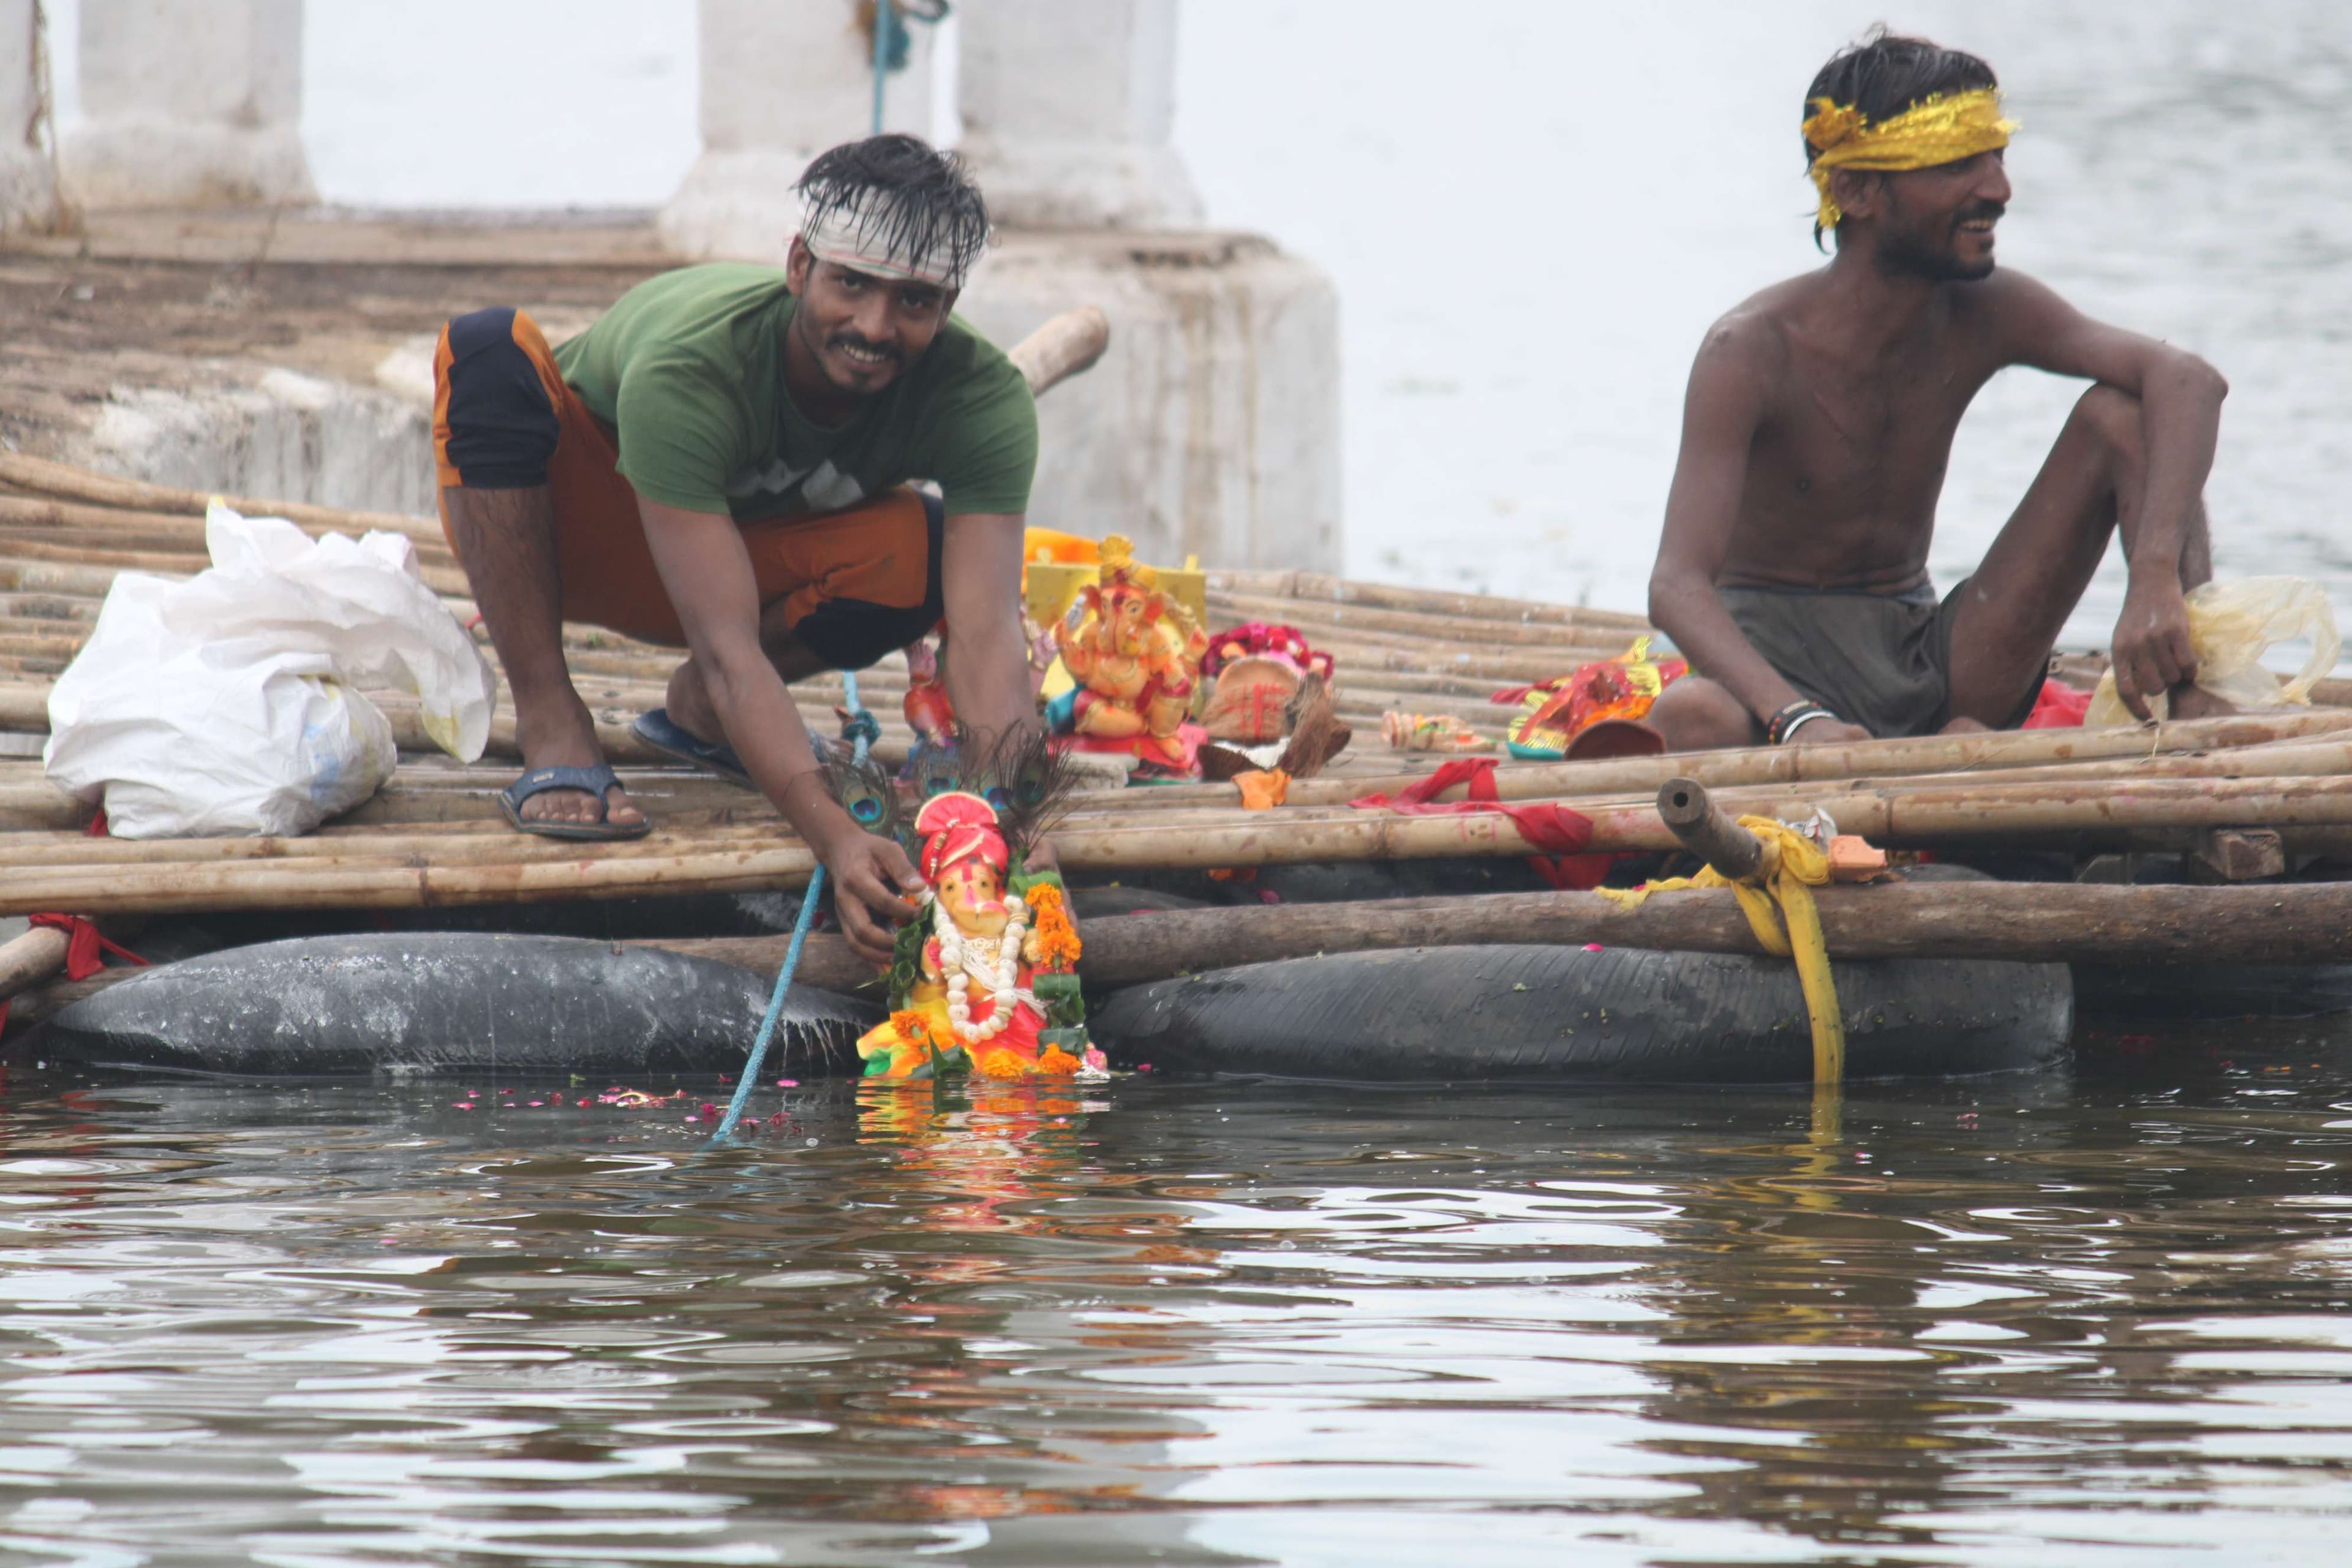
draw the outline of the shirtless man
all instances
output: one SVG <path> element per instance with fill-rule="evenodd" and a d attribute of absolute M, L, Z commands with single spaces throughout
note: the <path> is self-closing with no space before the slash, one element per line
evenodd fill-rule
<path fill-rule="evenodd" d="M 878 963 L 923 884 L 896 842 L 864 832 L 830 794 L 787 683 L 825 668 L 859 669 L 945 620 L 957 652 L 947 671 L 952 704 L 980 739 L 1037 721 L 1018 600 L 1025 510 L 1038 447 L 1034 403 L 1019 369 L 950 311 L 990 230 L 982 196 L 954 159 L 909 136 L 883 135 L 835 148 L 814 160 L 800 184 L 807 217 L 782 268 L 729 264 L 683 268 L 639 283 L 586 331 L 551 350 L 527 314 L 509 309 L 476 311 L 449 322 L 436 353 L 436 451 L 444 522 L 511 684 L 525 771 L 501 799 L 520 831 L 571 839 L 641 837 L 650 824 L 614 780 L 566 665 L 561 624 L 576 619 L 686 650 L 666 698 L 633 726 L 648 744 L 757 789 L 770 798 L 830 871 L 845 934 Z M 939 500 L 908 488 L 925 479 L 940 485 Z"/>
<path fill-rule="evenodd" d="M 1758 293 L 1713 325 L 1698 353 L 1688 386 L 1680 451 L 1650 590 L 1650 613 L 1696 672 L 1667 689 L 1648 718 L 1673 749 L 1817 743 L 2017 726 L 2033 707 L 2054 641 L 2115 533 L 2121 535 L 2130 582 L 2112 647 L 2120 697 L 2137 716 L 2165 692 L 2177 716 L 2215 710 L 2189 685 L 2196 673 L 2182 593 L 2211 576 L 2202 489 L 2215 450 L 2225 380 L 2197 356 L 2084 316 L 2038 281 L 1994 266 L 1994 227 L 2011 196 L 1994 73 L 1981 59 L 1914 38 L 1876 35 L 1832 58 L 1808 90 L 1803 130 L 1823 228 L 1837 237 L 1832 264 Z M 1940 489 L 1959 418 L 1994 373 L 2019 364 L 2090 381 L 2032 486 L 1976 572 L 1937 602 L 1926 568 Z"/>

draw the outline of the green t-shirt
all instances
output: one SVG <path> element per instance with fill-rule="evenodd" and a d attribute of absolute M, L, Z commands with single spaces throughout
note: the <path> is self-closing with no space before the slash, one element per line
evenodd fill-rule
<path fill-rule="evenodd" d="M 783 381 L 784 331 L 796 304 L 781 268 L 726 263 L 684 268 L 633 287 L 598 322 L 553 351 L 562 376 L 598 417 L 617 432 L 619 471 L 641 495 L 680 509 L 730 514 L 740 522 L 840 510 L 903 482 L 929 479 L 940 485 L 947 514 L 1021 514 L 1026 508 L 1038 446 L 1034 400 L 1019 370 L 960 318 L 950 317 L 925 353 L 840 428 L 818 427 L 793 405 Z"/>

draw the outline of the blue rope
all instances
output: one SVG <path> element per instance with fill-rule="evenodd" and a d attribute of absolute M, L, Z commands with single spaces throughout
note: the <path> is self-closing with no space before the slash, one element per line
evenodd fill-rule
<path fill-rule="evenodd" d="M 814 870 L 772 994 L 732 1099 L 708 1146 L 716 1148 L 730 1141 L 745 1110 L 761 1070 L 817 910 L 824 879 L 824 869 L 821 863 Z M 850 713 L 843 732 L 853 741 L 856 763 L 865 763 L 870 743 L 880 736 L 878 722 L 862 707 L 855 671 L 844 671 L 845 705 Z"/>
<path fill-rule="evenodd" d="M 944 20 L 951 9 L 947 0 L 874 0 L 873 54 L 873 83 L 871 134 L 880 135 L 884 130 L 886 78 L 889 73 L 905 69 L 910 58 L 912 37 L 910 24 L 917 21 L 934 26 Z"/>
<path fill-rule="evenodd" d="M 892 0 L 875 0 L 872 102 L 870 134 L 880 135 L 884 130 L 886 89 L 894 34 L 898 30 Z"/>

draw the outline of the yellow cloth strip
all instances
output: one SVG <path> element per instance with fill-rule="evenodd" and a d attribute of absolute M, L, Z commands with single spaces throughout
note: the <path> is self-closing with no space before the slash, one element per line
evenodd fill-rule
<path fill-rule="evenodd" d="M 1602 895 L 1628 908 L 1636 907 L 1653 892 L 1730 887 L 1760 944 L 1773 956 L 1793 957 L 1811 1019 L 1815 1083 L 1840 1083 L 1844 1074 L 1845 1040 L 1842 1013 L 1811 888 L 1828 884 L 1832 875 L 1826 852 L 1811 838 L 1772 817 L 1747 815 L 1738 822 L 1762 840 L 1764 852 L 1753 878 L 1737 882 L 1708 866 L 1694 877 L 1651 883 L 1633 889 L 1597 889 Z"/>
<path fill-rule="evenodd" d="M 1811 100 L 1812 114 L 1801 124 L 1802 134 L 1814 153 L 1809 171 L 1820 197 L 1818 219 L 1822 227 L 1834 228 L 1843 216 L 1830 194 L 1830 173 L 1839 167 L 1884 172 L 1909 171 L 1953 163 L 2006 146 L 2019 123 L 2001 117 L 1998 90 L 1987 88 L 1948 96 L 1937 95 L 1874 125 L 1854 106 L 1838 106 L 1827 98 Z"/>

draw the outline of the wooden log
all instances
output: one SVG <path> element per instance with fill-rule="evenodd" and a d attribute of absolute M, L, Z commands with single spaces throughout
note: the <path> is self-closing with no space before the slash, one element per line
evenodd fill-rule
<path fill-rule="evenodd" d="M 5 1004 L 25 991 L 46 984 L 64 969 L 69 941 L 68 932 L 50 927 L 34 927 L 0 945 L 0 1004 Z"/>
<path fill-rule="evenodd" d="M 1677 777 L 1661 786 L 1656 801 L 1660 818 L 1686 848 L 1697 854 L 1717 872 L 1736 881 L 1749 879 L 1762 862 L 1763 844 L 1756 834 L 1740 826 L 1712 802 L 1704 785 L 1687 778 Z"/>
<path fill-rule="evenodd" d="M 51 1018 L 74 1003 L 144 971 L 135 965 L 106 968 L 77 983 L 56 978 L 31 986 L 10 999 L 5 1021 L 5 1034 L 13 1037 Z"/>
<path fill-rule="evenodd" d="M 114 477 L 18 453 L 0 452 L 0 481 L 34 492 L 112 507 L 202 517 L 213 498 L 207 494 Z M 299 524 L 344 531 L 378 529 L 403 533 L 419 542 L 446 547 L 446 540 L 436 520 L 246 497 L 223 497 L 228 506 L 243 514 L 283 517 Z"/>
<path fill-rule="evenodd" d="M 2192 881 L 2209 884 L 2232 884 L 2281 877 L 2286 872 L 2286 858 L 2280 832 L 2271 829 L 2214 828 L 2197 833 L 2184 858 L 2184 867 Z"/>
<path fill-rule="evenodd" d="M 1062 312 L 1048 320 L 1010 349 L 1006 356 L 1022 374 L 1034 395 L 1040 395 L 1067 377 L 1084 373 L 1098 361 L 1108 345 L 1110 328 L 1107 314 L 1097 306 L 1087 305 Z"/>
<path fill-rule="evenodd" d="M 0 547 L 0 584 L 15 591 L 61 594 L 101 602 L 110 588 L 117 567 L 33 559 Z M 167 576 L 187 576 L 193 573 L 176 570 L 159 574 Z"/>
<path fill-rule="evenodd" d="M 137 510 L 40 497 L 0 495 L 0 525 L 75 532 L 91 543 L 128 536 L 161 542 L 151 548 L 205 550 L 205 518 L 162 511 Z M 439 566 L 455 566 L 456 559 L 445 538 L 419 539 L 404 528 L 393 531 L 409 538 L 422 562 Z M 357 513 L 345 524 L 331 525 L 318 521 L 296 521 L 296 526 L 313 539 L 335 532 L 352 534 L 370 531 Z"/>
<path fill-rule="evenodd" d="M 2352 962 L 2352 883 L 2208 888 L 1976 883 L 1932 883 L 1822 888 L 1815 896 L 1830 952 L 1841 960 L 1904 957 L 1990 959 L 2019 962 L 2313 963 Z M 1081 973 L 1091 985 L 1112 988 L 1259 962 L 1343 952 L 1480 943 L 1601 944 L 1672 951 L 1759 953 L 1752 931 L 1727 889 L 1656 894 L 1631 910 L 1594 894 L 1564 892 L 1208 909 L 1098 918 L 1085 922 Z M 653 940 L 637 943 L 739 964 L 772 980 L 789 941 L 781 937 Z M 838 936 L 812 936 L 798 974 L 806 984 L 851 991 L 873 974 Z M 10 1013 L 11 1032 L 135 972 L 111 969 L 83 983 L 52 984 L 20 996 Z"/>
<path fill-rule="evenodd" d="M 105 548 L 64 542 L 39 530 L 0 528 L 0 582 L 10 587 L 60 586 L 69 581 L 83 585 L 83 590 L 103 595 L 117 571 L 135 570 L 176 577 L 192 575 L 208 567 L 210 560 L 201 553 Z M 437 595 L 462 595 L 470 590 L 463 573 L 455 566 L 421 565 L 419 578 Z M 44 567 L 53 569 L 45 574 L 6 570 L 11 567 Z M 62 574 L 56 568 L 80 568 L 80 574 Z"/>
<path fill-rule="evenodd" d="M 2219 888 L 1972 883 L 1831 886 L 1814 893 L 1830 952 L 1834 959 L 1959 958 L 2023 962 L 2317 963 L 2352 962 L 2352 883 Z M 1626 946 L 1655 950 L 1759 954 L 1762 951 L 1730 890 L 1708 889 L 1655 894 L 1631 910 L 1594 893 L 1556 892 L 1189 910 L 1099 918 L 1084 922 L 1081 973 L 1091 986 L 1113 988 L 1260 962 L 1355 952 L 1496 943 Z M 774 976 L 788 938 L 656 939 L 643 944 L 709 957 Z M 800 976 L 827 989 L 849 989 L 871 973 L 839 937 L 812 937 Z"/>

